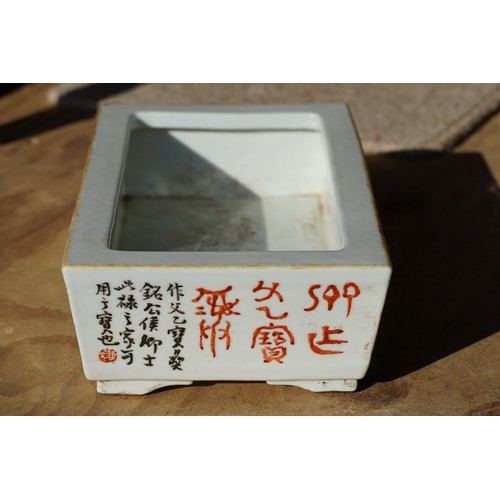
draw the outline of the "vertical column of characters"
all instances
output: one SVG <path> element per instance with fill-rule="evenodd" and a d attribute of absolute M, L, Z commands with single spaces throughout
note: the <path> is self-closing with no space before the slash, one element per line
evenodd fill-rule
<path fill-rule="evenodd" d="M 162 345 L 162 340 L 158 338 L 159 326 L 159 318 L 161 314 L 163 295 L 161 292 L 161 286 L 145 282 L 140 291 L 142 294 L 142 303 L 141 308 L 143 312 L 143 318 L 139 323 L 140 330 L 142 335 L 139 346 L 142 350 L 144 365 L 150 367 L 154 366 L 154 362 L 157 358 L 156 356 L 158 347 Z"/>
<path fill-rule="evenodd" d="M 321 299 L 325 301 L 328 311 L 332 311 L 337 301 L 342 298 L 346 299 L 345 319 L 347 319 L 351 312 L 353 300 L 360 295 L 361 291 L 357 284 L 353 282 L 344 283 L 342 295 L 336 285 L 330 284 L 324 287 L 319 284 L 314 284 L 309 287 L 308 293 L 313 303 L 303 311 L 310 312 L 316 310 L 320 303 Z M 309 347 L 313 353 L 320 355 L 331 355 L 342 354 L 344 351 L 333 348 L 326 348 L 323 346 L 333 346 L 348 343 L 348 340 L 339 338 L 339 335 L 344 334 L 344 329 L 338 324 L 334 326 L 326 325 L 321 326 L 321 332 L 312 332 L 307 335 Z"/>
<path fill-rule="evenodd" d="M 111 288 L 109 282 L 105 282 L 96 284 L 97 289 L 96 296 L 100 299 L 98 313 L 95 315 L 99 326 L 99 331 L 97 339 L 104 346 L 98 353 L 98 358 L 101 362 L 108 363 L 113 363 L 118 359 L 118 354 L 116 350 L 110 347 L 119 346 L 119 342 L 115 340 L 112 328 L 113 315 L 110 311 L 109 305 L 111 293 Z"/>
<path fill-rule="evenodd" d="M 181 299 L 184 295 L 183 290 L 183 286 L 176 282 L 168 284 L 167 292 L 170 296 L 170 309 L 168 313 L 171 322 L 172 328 L 168 329 L 167 334 L 173 337 L 173 343 L 172 347 L 173 351 L 173 355 L 169 357 L 169 365 L 172 370 L 182 370 L 182 365 L 184 358 L 181 354 L 184 347 L 182 342 L 186 329 L 185 325 L 187 322 L 184 316 L 185 312 L 181 309 L 182 305 L 182 301 Z"/>
<path fill-rule="evenodd" d="M 117 294 L 117 308 L 122 312 L 124 323 L 123 327 L 119 334 L 122 340 L 121 359 L 125 361 L 127 365 L 132 365 L 134 361 L 134 353 L 135 337 L 134 339 L 135 330 L 132 323 L 131 314 L 133 310 L 137 309 L 138 305 L 133 293 L 136 289 L 132 281 L 128 280 L 124 280 L 121 284 L 113 289 L 118 292 Z"/>
<path fill-rule="evenodd" d="M 208 340 L 212 357 L 216 358 L 216 347 L 217 341 L 225 341 L 225 350 L 229 350 L 231 345 L 231 336 L 230 331 L 231 325 L 230 321 L 226 318 L 232 315 L 240 315 L 240 313 L 234 309 L 239 302 L 238 298 L 232 301 L 228 299 L 233 287 L 230 285 L 225 288 L 218 290 L 211 290 L 204 288 L 197 288 L 198 295 L 191 302 L 201 304 L 196 307 L 196 315 L 205 316 L 209 316 L 209 319 L 203 318 L 199 324 L 200 334 L 199 345 L 200 349 L 204 350 L 205 341 Z"/>
<path fill-rule="evenodd" d="M 264 363 L 269 363 L 273 361 L 282 364 L 287 352 L 287 344 L 294 345 L 295 341 L 294 337 L 287 325 L 278 321 L 284 319 L 288 316 L 288 312 L 284 312 L 273 314 L 268 305 L 260 305 L 256 310 L 264 313 L 267 319 L 271 320 L 269 324 L 258 327 L 253 334 L 251 348 L 255 348 L 256 344 L 260 345 Z M 283 297 L 278 290 L 279 282 L 272 282 L 270 286 L 266 286 L 263 280 L 259 280 L 256 287 L 253 290 L 254 295 L 258 294 L 253 300 L 258 303 L 270 303 L 278 301 L 280 303 L 284 302 Z M 274 324 L 276 320 L 279 324 Z"/>

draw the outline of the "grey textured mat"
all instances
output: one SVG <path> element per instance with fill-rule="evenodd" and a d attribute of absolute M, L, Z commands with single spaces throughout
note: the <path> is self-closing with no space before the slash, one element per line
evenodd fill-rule
<path fill-rule="evenodd" d="M 101 101 L 98 89 L 78 84 L 62 84 L 54 87 L 49 93 L 50 99 L 68 107 L 91 108 L 96 106 L 98 102 L 184 104 L 246 104 L 324 102 L 344 102 L 349 104 L 365 153 L 446 151 L 451 149 L 489 116 L 500 108 L 500 84 L 142 84 L 110 96 L 109 87 Z"/>

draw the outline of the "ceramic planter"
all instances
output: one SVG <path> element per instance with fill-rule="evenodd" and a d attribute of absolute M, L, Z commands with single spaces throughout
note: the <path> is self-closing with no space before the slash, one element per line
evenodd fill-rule
<path fill-rule="evenodd" d="M 320 105 L 224 106 L 171 106 L 107 105 L 101 109 L 95 138 L 70 234 L 63 269 L 86 377 L 97 381 L 98 392 L 142 394 L 163 386 L 188 384 L 202 380 L 261 380 L 273 384 L 295 385 L 315 391 L 338 390 L 352 392 L 368 368 L 391 271 L 376 216 L 360 146 L 346 106 L 338 104 Z"/>

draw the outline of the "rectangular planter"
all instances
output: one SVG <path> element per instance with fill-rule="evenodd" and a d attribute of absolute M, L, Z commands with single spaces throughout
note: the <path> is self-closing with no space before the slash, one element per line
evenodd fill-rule
<path fill-rule="evenodd" d="M 70 233 L 63 269 L 85 373 L 103 393 L 143 394 L 167 385 L 181 385 L 202 380 L 263 380 L 269 383 L 295 385 L 316 391 L 335 390 L 352 391 L 367 370 L 389 281 L 391 270 L 378 224 L 360 146 L 346 106 L 339 104 L 313 105 L 213 106 L 108 105 L 101 108 L 95 138 Z"/>

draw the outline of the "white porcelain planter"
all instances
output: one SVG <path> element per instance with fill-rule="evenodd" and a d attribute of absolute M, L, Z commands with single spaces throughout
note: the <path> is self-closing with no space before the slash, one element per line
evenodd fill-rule
<path fill-rule="evenodd" d="M 339 104 L 323 105 L 221 106 L 168 106 L 108 105 L 101 109 L 94 143 L 68 242 L 63 269 L 86 376 L 104 393 L 142 394 L 167 385 L 183 385 L 202 380 L 263 380 L 269 383 L 295 385 L 315 391 L 338 390 L 351 392 L 367 370 L 389 281 L 391 269 L 379 229 L 360 146 L 346 107 Z"/>

